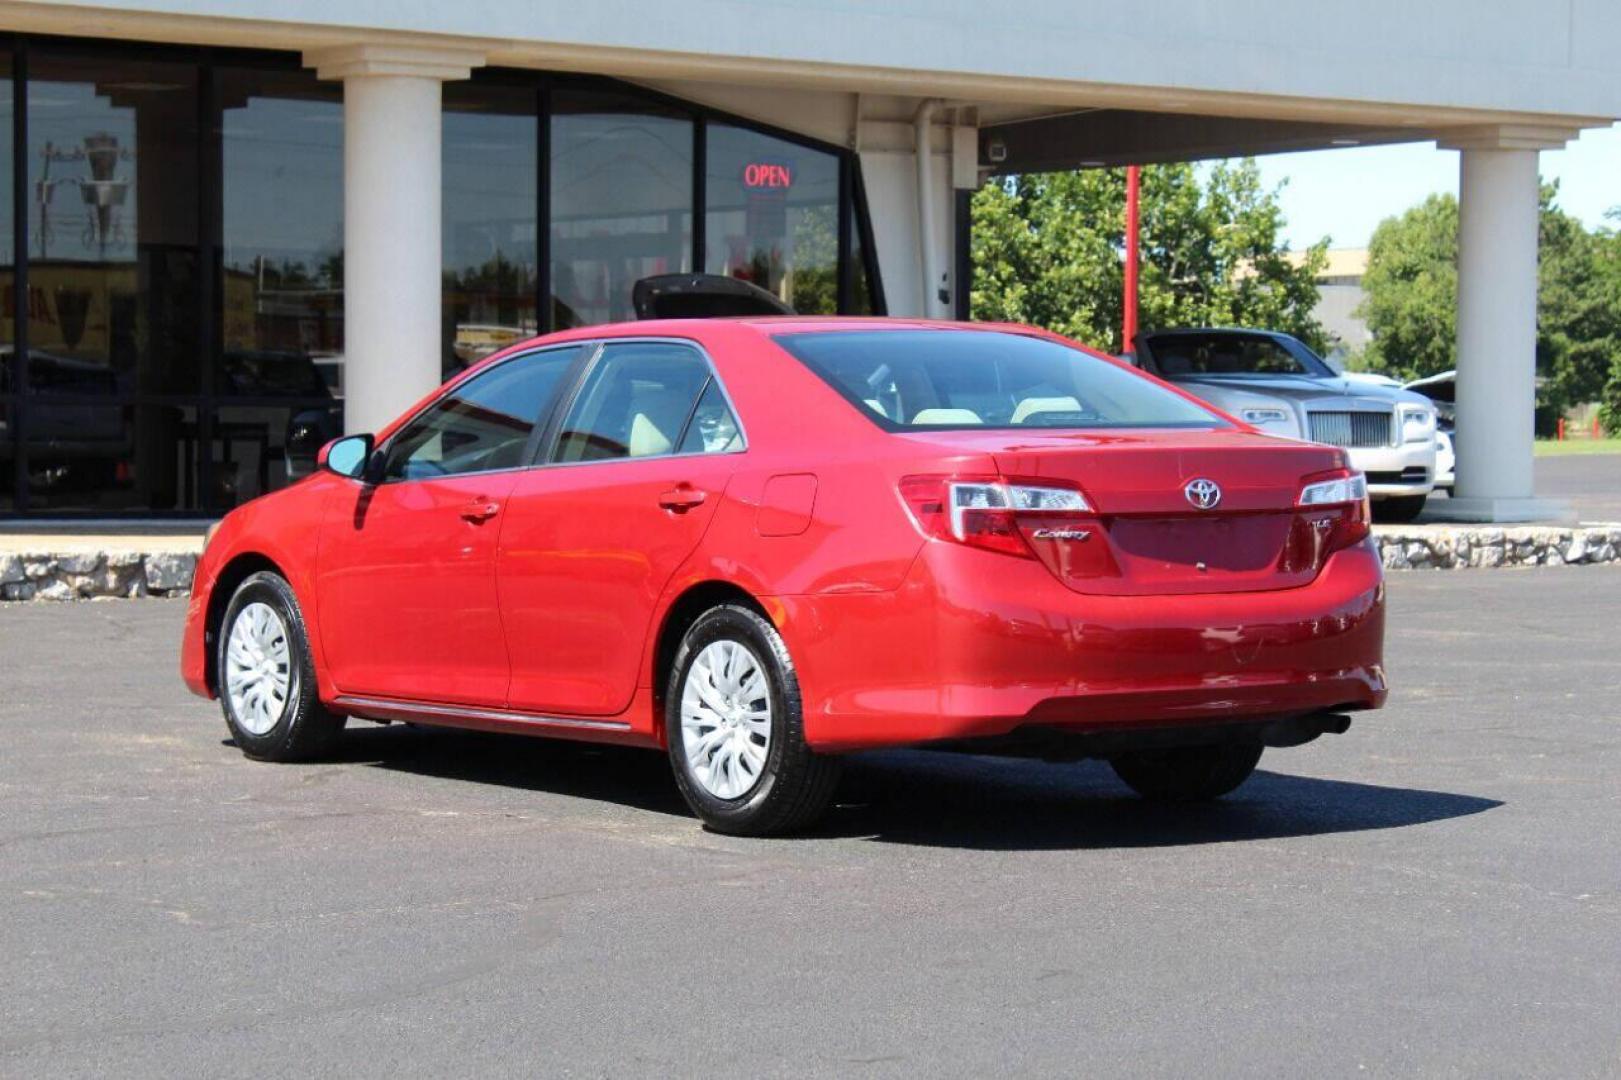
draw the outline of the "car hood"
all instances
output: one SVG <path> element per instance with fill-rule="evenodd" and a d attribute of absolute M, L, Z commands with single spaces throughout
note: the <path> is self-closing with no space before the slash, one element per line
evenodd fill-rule
<path fill-rule="evenodd" d="M 1241 401 L 1248 404 L 1258 397 L 1285 400 L 1318 409 L 1347 409 L 1388 408 L 1398 403 L 1431 405 L 1430 400 L 1422 395 L 1396 387 L 1389 387 L 1341 377 L 1319 377 L 1300 375 L 1282 375 L 1268 376 L 1246 375 L 1233 376 L 1204 374 L 1178 376 L 1168 380 L 1218 405 Z"/>

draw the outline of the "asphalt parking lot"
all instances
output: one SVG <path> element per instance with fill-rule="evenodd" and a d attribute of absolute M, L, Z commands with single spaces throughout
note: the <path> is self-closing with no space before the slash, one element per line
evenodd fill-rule
<path fill-rule="evenodd" d="M 1534 461 L 1534 491 L 1538 497 L 1567 502 L 1582 523 L 1621 522 L 1621 454 L 1573 454 L 1539 457 Z M 1420 520 L 1426 522 L 1447 522 L 1447 497 L 1441 493 L 1435 493 Z"/>
<path fill-rule="evenodd" d="M 1535 460 L 1535 490 L 1539 496 L 1564 500 L 1570 503 L 1584 522 L 1621 522 L 1621 455 L 1605 454 L 1542 457 Z"/>
<path fill-rule="evenodd" d="M 1256 779 L 1217 807 L 1160 809 L 1133 800 L 1101 765 L 1062 766 L 898 752 L 855 761 L 838 812 L 814 837 L 752 842 L 704 834 L 683 811 L 660 756 L 489 736 L 359 725 L 338 761 L 301 766 L 253 765 L 229 746 L 215 706 L 187 697 L 173 672 L 181 604 L 153 601 L 0 607 L 0 1075 L 989 1075 L 1002 1073 L 1173 1075 L 1614 1075 L 1621 1066 L 1621 606 L 1621 569 L 1595 568 L 1393 575 L 1390 708 L 1305 748 L 1269 752 Z"/>

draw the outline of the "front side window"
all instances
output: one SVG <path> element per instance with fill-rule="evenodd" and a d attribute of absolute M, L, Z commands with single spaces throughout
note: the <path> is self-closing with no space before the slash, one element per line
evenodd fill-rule
<path fill-rule="evenodd" d="M 390 442 L 385 480 L 415 480 L 518 467 L 525 464 L 529 442 L 580 348 L 550 349 L 504 361 L 462 383 L 413 420 Z"/>
<path fill-rule="evenodd" d="M 774 340 L 887 430 L 988 427 L 1030 428 L 1220 427 L 1224 422 L 1196 404 L 1131 371 L 1055 341 L 1005 332 L 961 330 L 820 332 L 780 335 Z"/>
<path fill-rule="evenodd" d="M 737 426 L 717 388 L 712 399 L 708 392 L 712 384 L 710 366 L 694 347 L 669 342 L 628 342 L 607 345 L 563 419 L 553 461 L 570 462 L 650 457 L 673 453 L 728 450 Z"/>

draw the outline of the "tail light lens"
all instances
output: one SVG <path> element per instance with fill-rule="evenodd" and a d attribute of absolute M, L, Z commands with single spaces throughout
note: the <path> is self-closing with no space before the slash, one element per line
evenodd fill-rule
<path fill-rule="evenodd" d="M 1072 488 L 1011 483 L 992 477 L 909 476 L 900 481 L 900 490 L 905 504 L 927 536 L 1026 558 L 1036 557 L 1021 533 L 1018 515 L 1039 515 L 1043 518 L 1088 515 L 1092 507 L 1081 492 Z"/>
<path fill-rule="evenodd" d="M 1371 530 L 1371 514 L 1365 477 L 1348 469 L 1307 478 L 1297 499 L 1297 513 L 1302 533 L 1290 546 L 1293 552 L 1285 558 L 1305 556 L 1311 564 L 1318 564 L 1331 553 L 1352 546 L 1367 537 Z M 1308 554 L 1300 548 L 1311 548 Z"/>

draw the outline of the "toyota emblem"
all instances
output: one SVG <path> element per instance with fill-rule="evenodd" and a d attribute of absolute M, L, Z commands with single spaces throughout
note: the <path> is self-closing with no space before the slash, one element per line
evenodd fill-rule
<path fill-rule="evenodd" d="M 1199 510 L 1212 510 L 1219 504 L 1222 494 L 1220 487 L 1213 481 L 1205 478 L 1197 478 L 1187 483 L 1184 489 L 1185 496 L 1190 504 Z"/>

